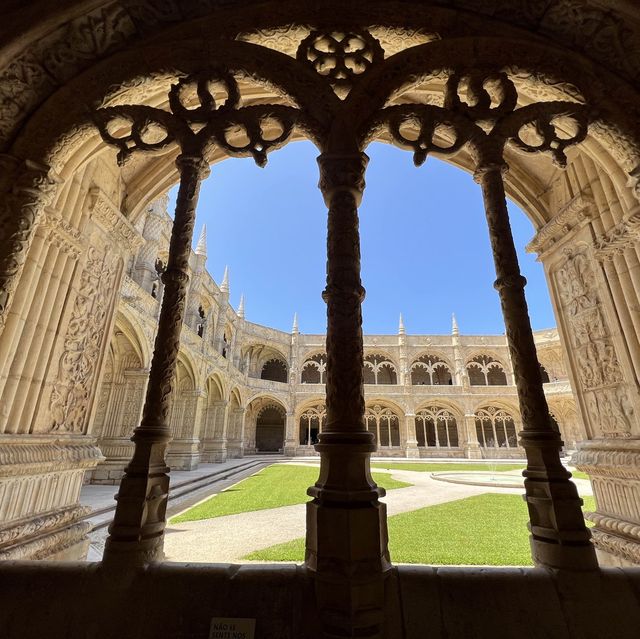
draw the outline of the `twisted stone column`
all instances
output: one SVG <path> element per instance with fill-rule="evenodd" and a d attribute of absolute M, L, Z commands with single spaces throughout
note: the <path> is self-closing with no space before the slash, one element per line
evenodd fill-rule
<path fill-rule="evenodd" d="M 552 428 L 533 337 L 524 290 L 526 279 L 521 275 L 509 220 L 502 174 L 506 167 L 501 163 L 483 163 L 474 176 L 481 186 L 497 278 L 494 285 L 499 293 L 509 349 L 511 356 L 523 425 L 520 440 L 528 458 L 525 472 L 525 498 L 529 509 L 532 555 L 535 564 L 540 566 L 578 570 L 588 570 L 597 568 L 595 553 L 581 510 L 582 502 L 568 472 L 560 462 L 560 453 L 563 443 L 558 432 Z"/>
<path fill-rule="evenodd" d="M 209 173 L 208 163 L 201 156 L 181 154 L 176 161 L 181 177 L 170 244 L 167 268 L 163 275 L 164 292 L 142 419 L 132 438 L 135 444 L 134 456 L 126 469 L 116 498 L 117 506 L 105 548 L 104 562 L 134 566 L 163 559 L 163 537 L 169 485 L 169 470 L 165 461 L 165 453 L 171 437 L 169 423 L 170 403 L 180 342 L 180 335 L 184 317 L 188 275 L 188 266 L 200 183 Z"/>
<path fill-rule="evenodd" d="M 315 448 L 321 455 L 320 479 L 307 492 L 313 499 L 307 506 L 306 566 L 315 573 L 318 604 L 326 633 L 332 636 L 377 636 L 381 631 L 385 573 L 391 568 L 387 545 L 386 506 L 378 501 L 385 492 L 376 486 L 370 474 L 370 455 L 376 448 L 373 435 L 367 432 L 364 422 L 363 349 L 361 305 L 365 292 L 360 281 L 360 247 L 357 210 L 364 188 L 364 174 L 368 159 L 365 154 L 336 155 L 325 153 L 319 157 L 320 187 L 328 209 L 327 284 L 323 297 L 327 304 L 327 366 L 326 389 L 327 422 Z"/>

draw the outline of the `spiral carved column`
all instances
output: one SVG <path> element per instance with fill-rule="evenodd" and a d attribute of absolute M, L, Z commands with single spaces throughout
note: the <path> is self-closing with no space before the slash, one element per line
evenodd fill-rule
<path fill-rule="evenodd" d="M 563 443 L 558 432 L 552 428 L 529 318 L 524 291 L 526 279 L 521 275 L 509 220 L 502 174 L 506 168 L 503 163 L 486 163 L 476 172 L 475 179 L 481 185 L 497 277 L 495 287 L 499 293 L 518 396 L 523 425 L 519 440 L 526 452 L 525 489 L 530 521 L 530 539 L 534 563 L 543 567 L 576 570 L 590 570 L 598 568 L 590 532 L 586 527 L 581 509 L 582 502 L 570 474 L 561 463 L 560 452 Z"/>
<path fill-rule="evenodd" d="M 360 246 L 357 209 L 365 186 L 364 175 L 368 159 L 364 153 L 341 155 L 325 153 L 319 157 L 320 187 L 328 209 L 327 284 L 323 297 L 327 304 L 327 367 L 326 390 L 327 422 L 316 446 L 321 458 L 320 478 L 307 492 L 313 499 L 307 506 L 306 566 L 315 574 L 317 598 L 326 636 L 378 636 L 381 631 L 385 574 L 391 569 L 387 546 L 386 506 L 378 501 L 385 491 L 377 487 L 370 474 L 370 455 L 376 448 L 373 435 L 367 432 L 364 421 L 363 350 L 361 305 L 365 292 L 360 281 Z"/>
<path fill-rule="evenodd" d="M 104 562 L 135 566 L 162 559 L 166 509 L 169 487 L 169 470 L 165 461 L 166 450 L 171 437 L 168 419 L 184 314 L 188 279 L 188 262 L 191 248 L 197 203 L 201 181 L 208 176 L 209 166 L 202 156 L 181 154 L 176 161 L 180 176 L 180 182 L 166 270 L 163 275 L 164 293 L 141 423 L 132 436 L 135 446 L 133 458 L 125 470 L 116 499 L 117 507 L 105 547 Z"/>

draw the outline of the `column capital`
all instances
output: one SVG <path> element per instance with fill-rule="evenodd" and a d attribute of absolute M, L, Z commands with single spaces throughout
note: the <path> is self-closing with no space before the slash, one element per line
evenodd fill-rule
<path fill-rule="evenodd" d="M 350 193 L 354 198 L 357 207 L 360 203 L 365 186 L 365 173 L 369 160 L 368 156 L 364 153 L 341 154 L 323 153 L 317 159 L 320 171 L 319 187 L 323 195 L 327 206 L 331 207 L 331 201 L 337 194 L 345 192 Z"/>

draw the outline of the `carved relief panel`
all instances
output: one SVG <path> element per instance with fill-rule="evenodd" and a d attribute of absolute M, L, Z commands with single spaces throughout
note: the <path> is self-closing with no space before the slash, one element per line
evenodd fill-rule
<path fill-rule="evenodd" d="M 105 334 L 110 324 L 118 277 L 121 270 L 121 261 L 106 249 L 92 246 L 88 249 L 85 265 L 78 281 L 78 290 L 67 322 L 60 353 L 57 357 L 57 367 L 54 373 L 47 417 L 48 430 L 53 432 L 86 433 L 91 404 L 107 336 Z"/>
<path fill-rule="evenodd" d="M 576 248 L 564 248 L 564 258 L 553 271 L 553 279 L 557 287 L 559 298 L 558 302 L 564 316 L 570 341 L 570 354 L 576 367 L 576 382 L 580 387 L 593 437 L 630 437 L 634 408 L 624 384 L 623 372 L 605 316 L 597 273 L 597 262 L 590 256 L 586 245 Z"/>

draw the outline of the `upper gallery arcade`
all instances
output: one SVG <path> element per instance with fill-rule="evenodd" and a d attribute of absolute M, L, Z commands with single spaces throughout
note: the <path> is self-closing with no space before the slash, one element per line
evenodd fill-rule
<path fill-rule="evenodd" d="M 434 625 L 428 617 L 447 597 L 426 568 L 410 574 L 389 562 L 385 505 L 369 471 L 369 456 L 379 447 L 390 454 L 477 456 L 487 449 L 527 456 L 525 496 L 533 558 L 545 587 L 534 592 L 526 572 L 504 577 L 525 589 L 506 593 L 559 613 L 540 616 L 533 604 L 521 618 L 585 630 L 579 610 L 588 611 L 604 637 L 613 618 L 621 638 L 640 622 L 628 602 L 637 571 L 625 568 L 625 597 L 597 596 L 612 575 L 600 566 L 640 563 L 640 313 L 638 210 L 640 171 L 640 11 L 626 0 L 369 2 L 89 0 L 8 2 L 0 36 L 0 551 L 8 558 L 74 558 L 82 553 L 86 531 L 78 496 L 84 477 L 120 482 L 116 514 L 102 564 L 45 569 L 62 601 L 49 628 L 61 629 L 68 609 L 82 628 L 102 617 L 124 632 L 136 598 L 104 587 L 105 574 L 137 575 L 131 588 L 157 588 L 174 567 L 194 589 L 175 587 L 171 603 L 204 623 L 211 610 L 191 603 L 198 588 L 209 588 L 185 567 L 164 566 L 162 552 L 170 466 L 184 467 L 253 449 L 316 450 L 321 456 L 321 474 L 309 493 L 305 566 L 288 575 L 283 591 L 305 598 L 283 636 L 318 636 L 402 636 Z M 386 141 L 411 152 L 418 167 L 432 153 L 471 173 L 482 189 L 506 337 L 438 336 L 362 336 L 358 208 L 365 186 L 368 143 Z M 228 280 L 217 286 L 204 270 L 204 241 L 191 251 L 199 185 L 227 157 L 252 157 L 259 165 L 290 140 L 305 138 L 318 146 L 319 192 L 327 207 L 327 245 L 327 337 L 278 332 L 251 323 L 228 305 Z M 537 230 L 530 247 L 544 265 L 560 336 L 532 333 L 504 197 L 508 196 L 526 212 Z M 253 589 L 260 580 L 249 570 L 245 586 L 213 568 L 207 575 L 245 612 L 248 601 L 272 637 L 291 605 L 275 598 L 268 610 Z M 560 460 L 563 436 L 577 466 L 590 474 L 597 502 L 593 531 L 586 529 L 577 492 Z M 0 573 L 24 611 L 34 609 L 29 566 L 16 563 Z M 179 623 L 157 597 L 139 635 L 146 638 Z M 180 183 L 172 230 L 157 198 Z M 590 591 L 561 591 L 579 572 L 600 581 Z M 77 585 L 110 605 L 76 607 Z M 282 585 L 283 571 L 265 566 L 264 578 Z M 459 568 L 452 579 L 470 585 L 470 574 Z M 32 622 L 25 611 L 12 628 Z M 409 622 L 411 607 L 424 622 Z"/>

